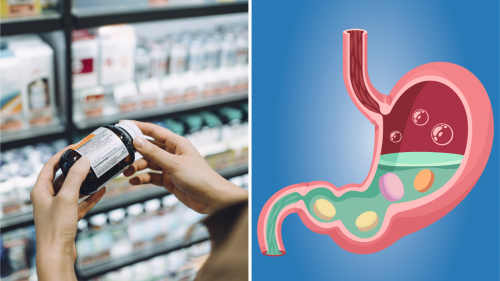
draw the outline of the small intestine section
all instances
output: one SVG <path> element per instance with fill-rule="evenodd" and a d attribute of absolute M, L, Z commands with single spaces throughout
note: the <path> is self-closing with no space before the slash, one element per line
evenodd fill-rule
<path fill-rule="evenodd" d="M 462 67 L 449 63 L 430 63 L 416 68 L 402 77 L 388 96 L 379 93 L 369 81 L 367 69 L 367 32 L 362 30 L 349 30 L 344 32 L 344 79 L 348 93 L 356 106 L 375 125 L 375 145 L 372 163 L 368 176 L 363 183 L 337 187 L 327 182 L 312 182 L 293 185 L 282 189 L 269 199 L 261 211 L 257 227 L 259 245 L 263 255 L 276 256 L 285 254 L 281 233 L 281 225 L 286 216 L 296 212 L 308 228 L 315 232 L 328 235 L 341 247 L 348 251 L 356 253 L 372 253 L 386 248 L 402 237 L 427 226 L 451 211 L 469 192 L 478 180 L 488 160 L 493 138 L 493 116 L 488 96 L 483 86 L 474 75 Z"/>

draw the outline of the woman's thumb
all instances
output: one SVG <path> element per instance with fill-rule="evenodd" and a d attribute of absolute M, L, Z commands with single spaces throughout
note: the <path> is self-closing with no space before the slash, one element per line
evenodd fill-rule
<path fill-rule="evenodd" d="M 134 139 L 134 145 L 136 149 L 144 158 L 153 162 L 157 164 L 163 168 L 167 168 L 169 161 L 168 161 L 173 155 L 152 143 L 146 140 L 142 137 L 139 136 Z"/>

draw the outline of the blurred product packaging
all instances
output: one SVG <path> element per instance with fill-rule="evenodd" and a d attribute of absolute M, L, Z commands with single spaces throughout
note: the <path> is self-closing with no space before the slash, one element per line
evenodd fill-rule
<path fill-rule="evenodd" d="M 103 86 L 111 85 L 119 82 L 123 82 L 129 80 L 133 80 L 134 76 L 136 39 L 135 30 L 133 26 L 127 25 L 116 25 L 112 26 L 106 26 L 98 28 L 100 54 L 99 52 L 99 68 L 100 72 L 99 77 L 100 84 Z"/>
<path fill-rule="evenodd" d="M 2 120 L 2 129 L 17 129 L 26 128 L 32 126 L 46 126 L 54 123 L 56 118 L 54 76 L 54 53 L 50 46 L 43 41 L 36 35 L 20 35 L 16 36 L 8 36 L 3 38 L 2 55 L 1 59 L 2 81 L 1 93 L 2 103 L 2 116 L 8 116 L 6 120 Z M 22 108 L 23 120 L 21 123 L 18 115 Z M 16 89 L 20 89 L 21 97 L 20 104 L 18 97 Z M 12 76 L 9 72 L 21 74 L 21 75 Z"/>
<path fill-rule="evenodd" d="M 99 51 L 98 50 L 99 46 L 97 38 L 86 29 L 72 31 L 72 51 L 73 59 L 72 57 L 73 90 L 78 90 L 98 85 L 98 74 L 96 64 L 98 60 Z"/>
<path fill-rule="evenodd" d="M 0 129 L 4 130 L 21 129 L 23 121 L 22 114 L 22 108 L 21 85 L 19 60 L 14 55 L 11 51 L 7 49 L 7 45 L 2 42 L 0 46 L 0 90 L 1 96 L 0 123 Z"/>
<path fill-rule="evenodd" d="M 41 0 L 0 0 L 1 5 L 0 8 L 2 18 L 8 17 L 29 16 L 40 14 L 41 10 Z"/>
<path fill-rule="evenodd" d="M 237 93 L 245 93 L 248 89 L 248 31 L 242 23 L 233 27 L 221 27 L 210 29 L 169 34 L 159 38 L 137 38 L 134 25 L 122 25 L 106 26 L 95 29 L 73 31 L 73 76 L 75 113 L 78 121 L 87 117 L 91 118 L 168 106 Z"/>

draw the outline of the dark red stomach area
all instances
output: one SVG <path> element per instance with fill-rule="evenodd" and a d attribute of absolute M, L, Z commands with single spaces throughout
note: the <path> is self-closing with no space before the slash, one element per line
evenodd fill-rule
<path fill-rule="evenodd" d="M 435 152 L 459 154 L 463 155 L 466 149 L 468 129 L 466 112 L 463 103 L 455 92 L 447 86 L 439 82 L 429 81 L 415 84 L 403 93 L 397 101 L 388 115 L 383 115 L 383 141 L 381 154 L 404 152 Z"/>

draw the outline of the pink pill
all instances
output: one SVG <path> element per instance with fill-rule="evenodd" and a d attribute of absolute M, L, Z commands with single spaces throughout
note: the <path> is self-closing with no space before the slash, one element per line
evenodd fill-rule
<path fill-rule="evenodd" d="M 402 198 L 404 194 L 404 187 L 402 182 L 398 176 L 396 174 L 392 173 L 388 173 L 380 177 L 379 182 L 379 187 L 382 194 L 388 201 L 394 202 Z"/>

